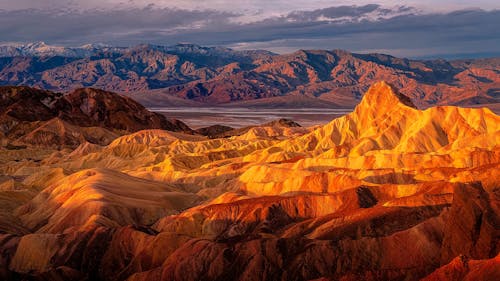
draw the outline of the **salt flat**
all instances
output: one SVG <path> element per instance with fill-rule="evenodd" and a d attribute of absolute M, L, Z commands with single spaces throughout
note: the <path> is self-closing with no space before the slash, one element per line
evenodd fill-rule
<path fill-rule="evenodd" d="M 350 113 L 353 110 L 349 108 L 337 108 L 333 109 L 315 108 L 302 108 L 298 109 L 294 108 L 266 109 L 246 108 L 241 107 L 235 108 L 213 107 L 152 107 L 148 110 L 155 112 L 160 113 L 169 118 L 173 118 L 181 120 L 192 128 L 198 128 L 217 124 L 224 125 L 236 128 L 260 124 L 282 118 L 291 119 L 303 126 L 309 126 L 325 124 L 337 117 Z"/>

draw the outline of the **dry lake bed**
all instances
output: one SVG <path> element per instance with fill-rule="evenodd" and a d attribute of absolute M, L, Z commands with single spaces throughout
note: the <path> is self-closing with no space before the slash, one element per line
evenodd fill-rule
<path fill-rule="evenodd" d="M 306 127 L 325 124 L 336 118 L 346 114 L 352 111 L 352 109 L 321 109 L 317 108 L 269 109 L 241 108 L 205 107 L 178 107 L 174 108 L 160 107 L 153 108 L 148 109 L 162 114 L 169 118 L 175 118 L 181 120 L 194 129 L 213 125 L 217 124 L 224 125 L 236 128 L 261 124 L 282 118 L 290 119 Z"/>

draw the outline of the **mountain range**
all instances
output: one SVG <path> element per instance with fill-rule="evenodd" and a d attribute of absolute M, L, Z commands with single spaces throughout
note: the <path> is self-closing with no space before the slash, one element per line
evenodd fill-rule
<path fill-rule="evenodd" d="M 17 44 L 13 43 L 9 44 L 0 44 L 0 57 L 29 56 L 27 57 L 44 56 L 52 56 L 71 57 L 80 58 L 87 57 L 102 51 L 111 50 L 117 50 L 120 48 L 115 48 L 102 44 L 87 44 L 76 47 L 69 47 L 49 45 L 41 41 L 39 42 L 35 42 L 23 44 Z"/>
<path fill-rule="evenodd" d="M 100 45 L 86 45 L 76 48 L 56 47 L 39 42 L 25 45 L 4 45 L 0 47 L 0 83 L 4 85 L 25 85 L 53 91 L 66 92 L 83 87 L 92 87 L 128 95 L 147 106 L 167 106 L 181 103 L 192 105 L 219 105 L 230 104 L 234 106 L 335 107 L 353 108 L 373 82 L 385 80 L 396 86 L 418 106 L 424 108 L 435 105 L 466 105 L 487 104 L 496 109 L 500 99 L 500 58 L 460 60 L 416 60 L 400 58 L 382 54 L 358 54 L 340 50 L 300 50 L 294 53 L 280 55 L 265 51 L 240 51 L 219 47 L 204 47 L 191 44 L 180 44 L 169 46 L 141 45 L 123 48 Z"/>
<path fill-rule="evenodd" d="M 246 129 L 235 135 L 223 135 L 229 128 L 210 128 L 208 137 L 190 132 L 162 130 L 165 120 L 129 99 L 103 90 L 79 89 L 66 95 L 20 87 L 0 88 L 2 109 L 0 143 L 0 274 L 1 280 L 126 280 L 130 281 L 195 280 L 320 280 L 324 281 L 385 280 L 500 280 L 500 117 L 487 108 L 464 108 L 453 106 L 436 106 L 421 111 L 409 97 L 387 82 L 381 81 L 371 86 L 353 111 L 322 126 L 304 128 L 290 121 L 273 122 Z M 74 137 L 88 129 L 95 137 L 105 130 L 110 132 L 102 142 Z M 9 125 L 26 126 L 27 134 L 18 138 L 9 133 Z M 51 136 L 70 136 L 68 145 L 53 146 Z"/>

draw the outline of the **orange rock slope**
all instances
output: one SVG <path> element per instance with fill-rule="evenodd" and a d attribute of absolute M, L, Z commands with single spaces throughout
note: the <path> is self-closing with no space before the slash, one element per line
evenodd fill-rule
<path fill-rule="evenodd" d="M 248 129 L 244 134 L 217 139 L 160 130 L 145 130 L 119 137 L 107 145 L 83 143 L 75 149 L 40 148 L 31 146 L 0 149 L 0 254 L 0 278 L 7 280 L 27 279 L 40 280 L 419 280 L 500 280 L 500 118 L 489 110 L 451 107 L 434 107 L 423 111 L 416 108 L 410 100 L 384 81 L 372 86 L 352 113 L 315 128 L 281 127 L 274 123 Z"/>

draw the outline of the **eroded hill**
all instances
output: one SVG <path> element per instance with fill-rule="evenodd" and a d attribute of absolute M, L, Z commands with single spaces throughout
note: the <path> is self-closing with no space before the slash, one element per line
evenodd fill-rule
<path fill-rule="evenodd" d="M 487 109 L 475 109 L 447 106 L 418 110 L 410 99 L 385 82 L 378 82 L 371 87 L 353 112 L 318 128 L 284 127 L 274 123 L 249 129 L 241 135 L 215 139 L 162 130 L 144 130 L 118 137 L 106 145 L 84 143 L 73 150 L 46 149 L 41 154 L 34 145 L 16 150 L 1 148 L 0 218 L 0 274 L 4 279 L 27 278 L 46 280 L 271 280 L 495 280 L 500 279 L 500 181 L 500 117 Z"/>
<path fill-rule="evenodd" d="M 96 144 L 108 144 L 117 137 L 124 134 L 146 129 L 164 129 L 172 131 L 182 131 L 190 134 L 191 129 L 179 120 L 170 120 L 159 114 L 150 112 L 140 104 L 129 98 L 110 92 L 89 88 L 77 89 L 66 95 L 27 87 L 21 87 L 5 86 L 0 88 L 0 133 L 3 137 L 3 141 L 9 143 L 13 147 L 27 145 L 52 146 L 77 146 L 82 143 L 88 142 Z"/>

